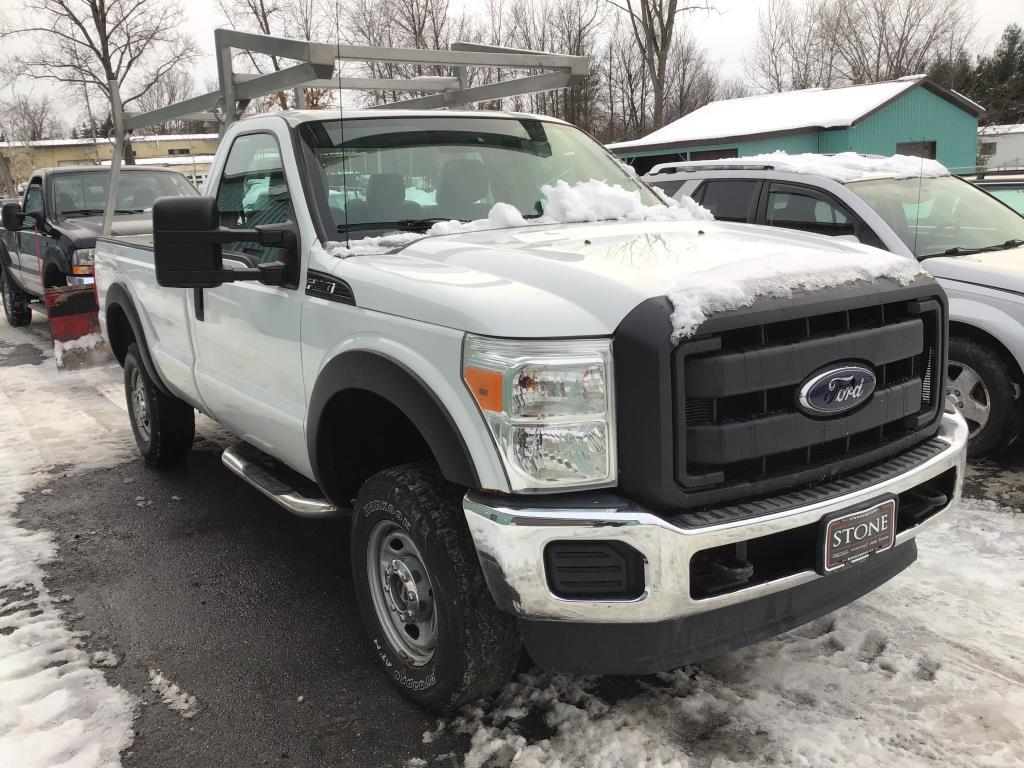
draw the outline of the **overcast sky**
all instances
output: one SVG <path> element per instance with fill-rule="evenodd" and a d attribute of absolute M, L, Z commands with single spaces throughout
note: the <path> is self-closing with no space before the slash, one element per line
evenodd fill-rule
<path fill-rule="evenodd" d="M 720 64 L 723 74 L 735 77 L 743 76 L 743 56 L 753 43 L 756 35 L 758 9 L 766 4 L 766 0 L 713 0 L 714 10 L 710 12 L 692 12 L 685 17 L 685 23 L 697 38 Z M 186 14 L 186 28 L 204 52 L 204 57 L 198 64 L 195 79 L 198 88 L 202 89 L 207 81 L 217 75 L 212 53 L 213 39 L 212 30 L 222 22 L 219 12 L 210 0 L 181 0 Z M 1021 22 L 1022 0 L 975 0 L 974 5 L 977 18 L 976 40 L 979 50 L 990 50 L 995 44 L 1006 25 L 1013 21 Z M 453 5 L 460 3 L 467 8 L 479 8 L 482 13 L 486 0 L 453 0 Z M 26 83 L 20 83 L 19 90 L 37 90 L 38 86 L 30 88 Z M 54 90 L 44 84 L 45 90 Z"/>

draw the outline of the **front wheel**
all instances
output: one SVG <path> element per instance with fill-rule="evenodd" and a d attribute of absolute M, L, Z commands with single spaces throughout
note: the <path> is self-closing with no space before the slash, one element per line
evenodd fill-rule
<path fill-rule="evenodd" d="M 971 457 L 991 456 L 1006 449 L 1020 433 L 1021 421 L 1012 371 L 1002 356 L 988 345 L 963 337 L 952 337 L 950 341 L 947 390 L 954 398 L 970 429 L 968 448 Z"/>
<path fill-rule="evenodd" d="M 27 325 L 31 322 L 32 312 L 25 294 L 13 281 L 6 269 L 0 269 L 0 293 L 7 322 L 13 327 L 21 327 Z"/>
<path fill-rule="evenodd" d="M 124 376 L 126 399 L 132 428 L 139 449 L 148 466 L 163 467 L 178 464 L 189 455 L 194 441 L 195 421 L 195 410 L 186 403 L 157 389 L 148 374 L 142 361 L 137 344 L 133 343 L 127 349 L 124 364 Z"/>
<path fill-rule="evenodd" d="M 437 469 L 427 465 L 408 465 L 379 472 L 365 482 L 356 499 L 351 540 L 354 583 L 360 610 L 375 654 L 400 692 L 419 704 L 440 711 L 450 710 L 494 691 L 513 675 L 520 655 L 521 642 L 514 620 L 497 608 L 490 596 L 461 508 L 462 491 L 439 476 Z"/>

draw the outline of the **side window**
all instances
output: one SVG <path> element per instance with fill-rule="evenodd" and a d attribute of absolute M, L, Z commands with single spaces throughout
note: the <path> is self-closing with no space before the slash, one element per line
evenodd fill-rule
<path fill-rule="evenodd" d="M 43 210 L 43 197 L 41 183 L 40 179 L 33 179 L 27 190 L 23 207 L 23 212 L 34 212 Z"/>
<path fill-rule="evenodd" d="M 222 226 L 233 228 L 254 228 L 259 225 L 284 223 L 294 218 L 290 196 L 285 179 L 280 149 L 274 136 L 263 133 L 238 136 L 232 144 L 217 191 L 217 202 Z M 282 257 L 278 248 L 254 243 L 233 242 L 225 244 L 224 250 L 244 255 L 256 263 L 270 262 Z"/>
<path fill-rule="evenodd" d="M 675 180 L 673 181 L 651 181 L 652 185 L 657 187 L 665 194 L 670 197 L 674 196 L 683 185 L 683 180 Z"/>
<path fill-rule="evenodd" d="M 704 186 L 701 204 L 706 208 L 719 220 L 738 222 L 747 222 L 758 190 L 760 182 L 756 180 L 738 179 L 720 179 L 707 181 Z"/>
<path fill-rule="evenodd" d="M 856 235 L 856 229 L 852 216 L 842 208 L 825 197 L 810 190 L 787 186 L 773 185 L 767 199 L 766 220 L 769 225 L 807 231 L 831 236 Z"/>

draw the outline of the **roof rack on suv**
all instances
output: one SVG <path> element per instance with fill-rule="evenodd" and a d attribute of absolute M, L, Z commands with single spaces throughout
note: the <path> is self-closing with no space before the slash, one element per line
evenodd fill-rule
<path fill-rule="evenodd" d="M 651 175 L 657 175 L 661 173 L 677 173 L 712 170 L 775 170 L 775 165 L 760 163 L 725 163 L 715 164 L 703 161 L 694 161 L 687 163 L 679 163 L 659 165 L 652 170 Z"/>

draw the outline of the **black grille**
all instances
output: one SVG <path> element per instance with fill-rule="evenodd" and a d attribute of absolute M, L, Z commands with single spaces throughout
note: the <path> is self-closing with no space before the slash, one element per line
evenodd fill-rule
<path fill-rule="evenodd" d="M 905 450 L 922 439 L 921 430 L 938 420 L 936 371 L 941 371 L 942 305 L 938 299 L 910 299 L 793 316 L 792 310 L 777 320 L 769 315 L 757 323 L 724 329 L 679 345 L 674 354 L 676 410 L 676 480 L 687 492 L 710 493 L 709 501 L 720 502 L 823 481 Z M 818 369 L 841 362 L 866 363 L 877 373 L 876 392 L 864 406 L 836 417 L 818 418 L 807 415 L 797 405 L 799 386 Z"/>

